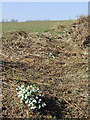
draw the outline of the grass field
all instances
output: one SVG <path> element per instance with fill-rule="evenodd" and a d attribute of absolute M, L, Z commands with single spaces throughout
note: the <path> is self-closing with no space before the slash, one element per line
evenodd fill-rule
<path fill-rule="evenodd" d="M 54 25 L 59 24 L 68 24 L 72 23 L 72 20 L 66 20 L 62 21 L 36 21 L 26 22 L 22 22 L 8 23 L 2 23 L 2 32 L 6 32 L 15 30 L 16 31 L 21 31 L 22 30 L 32 32 L 39 32 L 40 33 L 48 30 L 54 26 Z"/>

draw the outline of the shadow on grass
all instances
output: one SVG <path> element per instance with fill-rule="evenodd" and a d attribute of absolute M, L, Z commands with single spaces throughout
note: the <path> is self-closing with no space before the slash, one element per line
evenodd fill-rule
<path fill-rule="evenodd" d="M 58 102 L 58 99 L 54 97 L 48 98 L 47 96 L 45 99 L 45 103 L 48 105 L 46 107 L 41 109 L 40 114 L 43 115 L 51 115 L 51 116 L 56 118 L 57 120 L 63 118 L 64 113 L 63 112 L 65 108 L 65 104 L 62 100 L 61 104 L 59 100 Z"/>

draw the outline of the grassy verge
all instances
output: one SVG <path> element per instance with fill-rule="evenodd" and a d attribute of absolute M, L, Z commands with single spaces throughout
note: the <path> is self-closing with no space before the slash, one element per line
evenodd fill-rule
<path fill-rule="evenodd" d="M 40 33 L 46 31 L 54 26 L 54 25 L 59 24 L 68 24 L 72 23 L 72 20 L 65 20 L 63 21 L 38 21 L 24 22 L 10 23 L 2 23 L 2 32 L 6 32 L 15 30 L 16 31 L 21 31 L 22 30 L 32 32 L 39 32 Z"/>

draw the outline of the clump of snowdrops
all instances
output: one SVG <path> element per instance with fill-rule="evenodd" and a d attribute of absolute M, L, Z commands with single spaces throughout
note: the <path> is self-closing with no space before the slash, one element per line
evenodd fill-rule
<path fill-rule="evenodd" d="M 26 87 L 23 85 L 22 86 L 18 86 L 18 88 L 16 88 L 18 96 L 19 98 L 20 96 L 20 103 L 24 103 L 28 105 L 30 108 L 30 110 L 41 109 L 41 108 L 46 106 L 46 105 L 45 101 L 44 103 L 42 99 L 43 95 L 41 90 L 40 92 L 40 89 L 36 87 L 31 85 Z"/>

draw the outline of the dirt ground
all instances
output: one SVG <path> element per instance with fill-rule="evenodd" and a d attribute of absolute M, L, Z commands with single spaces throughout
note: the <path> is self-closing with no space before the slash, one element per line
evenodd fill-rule
<path fill-rule="evenodd" d="M 89 39 L 90 37 L 88 33 L 88 18 L 86 17 L 80 17 L 78 20 L 67 27 L 63 25 L 57 25 L 45 33 L 28 33 L 24 31 L 14 32 L 16 31 L 8 32 L 2 35 L 2 99 L 2 105 L 3 103 L 2 112 L 2 118 L 29 118 L 41 120 L 42 119 L 52 119 L 58 120 L 62 118 L 88 118 L 88 51 L 90 43 L 89 44 Z M 37 112 L 32 112 L 26 105 L 22 104 L 20 104 L 20 100 L 17 96 L 16 87 L 21 84 L 25 84 L 26 85 L 30 84 L 34 84 L 39 87 L 40 87 L 43 92 L 45 101 L 47 105 L 45 108 L 43 108 Z"/>

